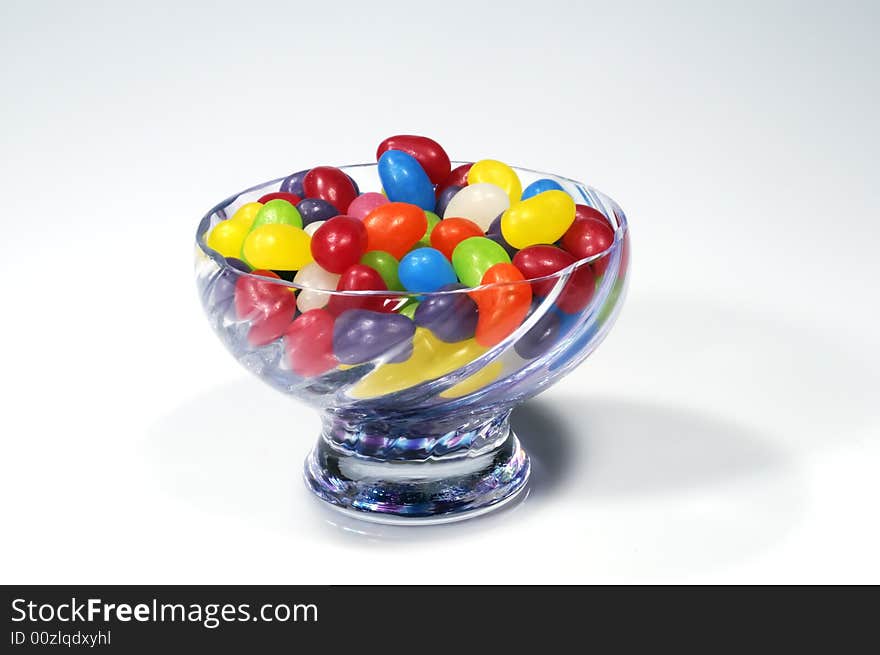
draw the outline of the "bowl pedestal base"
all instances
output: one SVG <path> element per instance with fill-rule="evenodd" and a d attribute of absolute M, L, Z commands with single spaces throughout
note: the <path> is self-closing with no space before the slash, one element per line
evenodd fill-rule
<path fill-rule="evenodd" d="M 304 472 L 307 486 L 321 499 L 350 516 L 373 522 L 410 525 L 444 523 L 475 517 L 501 507 L 513 499 L 525 488 L 530 469 L 528 456 L 511 430 L 506 415 L 481 426 L 479 430 L 482 447 L 438 456 L 434 455 L 421 459 L 380 459 L 355 452 L 329 437 L 327 429 L 305 462 Z"/>

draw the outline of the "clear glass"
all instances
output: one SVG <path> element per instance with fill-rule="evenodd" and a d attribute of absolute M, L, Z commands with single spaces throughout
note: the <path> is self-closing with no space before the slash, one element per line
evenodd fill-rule
<path fill-rule="evenodd" d="M 242 366 L 278 390 L 321 411 L 323 430 L 305 464 L 305 480 L 312 492 L 336 508 L 368 520 L 409 523 L 450 521 L 473 516 L 503 505 L 523 490 L 529 476 L 529 460 L 509 426 L 510 411 L 519 403 L 549 387 L 583 361 L 605 337 L 618 313 L 625 293 L 629 255 L 629 237 L 625 214 L 613 200 L 587 185 L 556 175 L 515 167 L 524 187 L 538 178 L 554 179 L 580 204 L 588 205 L 604 214 L 614 229 L 614 243 L 605 251 L 540 280 L 479 286 L 476 292 L 504 292 L 514 285 L 543 285 L 541 298 L 535 295 L 528 315 L 510 334 L 491 347 L 482 347 L 471 339 L 447 344 L 425 327 L 419 327 L 408 342 L 394 344 L 356 366 L 338 366 L 318 376 L 304 377 L 291 370 L 282 336 L 256 346 L 248 337 L 253 321 L 236 313 L 235 290 L 243 278 L 254 278 L 299 294 L 300 286 L 284 280 L 260 277 L 239 270 L 206 244 L 205 237 L 213 226 L 231 216 L 237 208 L 279 188 L 283 177 L 254 187 L 219 203 L 199 223 L 196 240 L 196 276 L 201 300 L 212 329 Z M 584 266 L 592 266 L 596 280 L 593 295 L 582 311 L 564 315 L 555 302 L 572 276 Z M 322 291 L 329 296 L 346 296 L 348 300 L 378 297 L 388 306 L 401 307 L 408 302 L 441 295 L 474 294 L 474 288 L 423 294 L 388 291 Z M 381 188 L 375 163 L 341 167 L 364 191 Z M 539 330 L 549 334 L 539 350 L 523 347 Z"/>

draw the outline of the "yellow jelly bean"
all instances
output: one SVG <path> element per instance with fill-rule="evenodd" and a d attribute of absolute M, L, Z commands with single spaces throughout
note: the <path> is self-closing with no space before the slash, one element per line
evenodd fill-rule
<path fill-rule="evenodd" d="M 467 175 L 468 184 L 491 183 L 503 189 L 508 195 L 512 204 L 520 201 L 522 193 L 522 186 L 518 176 L 512 168 L 502 162 L 496 160 L 486 159 L 474 163 Z"/>
<path fill-rule="evenodd" d="M 235 258 L 239 257 L 243 244 L 249 228 L 244 222 L 238 221 L 234 221 L 230 219 L 221 222 L 214 226 L 208 235 L 206 241 L 207 245 L 218 252 L 224 257 Z"/>
<path fill-rule="evenodd" d="M 503 368 L 502 362 L 496 360 L 492 362 L 465 379 L 441 393 L 439 397 L 448 398 L 457 398 L 468 394 L 478 390 L 495 380 L 500 374 Z"/>
<path fill-rule="evenodd" d="M 353 397 L 360 399 L 371 398 L 396 392 L 445 375 L 469 363 L 486 352 L 487 348 L 481 346 L 471 339 L 455 343 L 446 343 L 436 338 L 427 328 L 417 328 L 413 340 L 413 354 L 404 362 L 383 364 L 361 379 L 352 389 L 350 393 Z"/>
<path fill-rule="evenodd" d="M 250 229 L 258 212 L 262 207 L 264 203 L 254 202 L 247 203 L 238 208 L 231 218 L 230 220 L 239 221 L 245 224 L 248 229 Z"/>
<path fill-rule="evenodd" d="M 549 190 L 513 205 L 502 214 L 501 229 L 504 239 L 512 246 L 519 249 L 538 244 L 552 244 L 561 238 L 575 220 L 575 203 L 571 196 L 564 191 Z"/>
<path fill-rule="evenodd" d="M 312 261 L 310 244 L 311 238 L 300 228 L 288 224 L 278 223 L 260 225 L 249 232 L 244 241 L 241 253 L 242 257 L 248 264 L 257 269 L 265 269 L 279 271 L 292 271 L 301 269 Z"/>

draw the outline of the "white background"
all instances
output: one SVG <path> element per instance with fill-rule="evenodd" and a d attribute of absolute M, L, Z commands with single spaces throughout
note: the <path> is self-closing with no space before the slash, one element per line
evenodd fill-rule
<path fill-rule="evenodd" d="M 53 3 L 3 0 L 0 24 L 0 273 L 2 277 L 0 391 L 2 414 L 0 581 L 7 583 L 672 582 L 880 582 L 878 366 L 878 75 L 878 3 L 496 3 L 209 3 Z M 431 134 L 457 159 L 494 158 L 579 178 L 614 196 L 629 214 L 633 237 L 631 290 L 619 322 L 599 351 L 572 375 L 515 413 L 515 426 L 534 457 L 534 482 L 526 502 L 483 519 L 433 529 L 392 529 L 339 520 L 312 500 L 300 481 L 301 462 L 318 434 L 317 415 L 253 380 L 227 355 L 202 318 L 192 278 L 193 236 L 198 220 L 212 204 L 249 185 L 313 165 L 369 161 L 380 139 L 395 133 Z"/>

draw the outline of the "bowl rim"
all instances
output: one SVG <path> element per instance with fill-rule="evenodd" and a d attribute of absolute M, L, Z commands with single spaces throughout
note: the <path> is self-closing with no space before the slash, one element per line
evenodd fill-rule
<path fill-rule="evenodd" d="M 230 272 L 237 276 L 251 278 L 301 291 L 306 290 L 335 296 L 366 297 L 372 296 L 420 299 L 483 291 L 525 284 L 533 285 L 537 283 L 567 278 L 580 268 L 621 250 L 628 230 L 628 220 L 616 201 L 596 188 L 566 176 L 517 165 L 509 164 L 514 170 L 561 179 L 605 198 L 615 205 L 614 218 L 614 239 L 608 248 L 589 257 L 580 259 L 560 270 L 541 277 L 512 281 L 502 281 L 478 286 L 425 292 L 387 290 L 332 290 L 298 284 L 279 277 L 271 277 L 244 271 L 231 265 L 223 255 L 208 246 L 206 242 L 208 230 L 202 231 L 202 226 L 212 218 L 217 212 L 226 208 L 242 195 L 284 181 L 290 174 L 256 184 L 236 193 L 213 206 L 199 221 L 196 233 L 196 242 L 202 254 L 212 260 L 222 272 Z M 376 167 L 376 161 L 335 166 L 341 170 Z M 474 162 L 451 160 L 453 167 Z M 613 220 L 601 209 L 588 205 L 605 216 L 608 221 Z"/>

